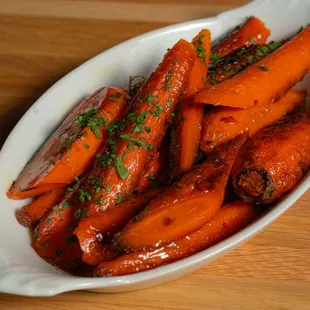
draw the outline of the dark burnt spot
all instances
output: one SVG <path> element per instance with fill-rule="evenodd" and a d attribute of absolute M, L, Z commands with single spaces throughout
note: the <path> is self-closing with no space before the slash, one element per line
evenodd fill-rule
<path fill-rule="evenodd" d="M 258 105 L 259 103 L 259 101 L 255 99 L 254 101 L 254 105 Z"/>
<path fill-rule="evenodd" d="M 163 220 L 163 225 L 165 226 L 169 226 L 174 220 L 174 218 L 172 217 L 164 217 Z"/>

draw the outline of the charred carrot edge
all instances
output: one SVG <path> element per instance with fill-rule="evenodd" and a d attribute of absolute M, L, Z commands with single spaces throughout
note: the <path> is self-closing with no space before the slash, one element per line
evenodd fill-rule
<path fill-rule="evenodd" d="M 219 41 L 212 49 L 212 53 L 219 56 L 224 57 L 234 51 L 240 48 L 245 45 L 252 44 L 265 44 L 270 34 L 270 31 L 264 24 L 261 20 L 255 17 L 249 17 L 243 25 L 239 26 L 233 31 L 224 38 Z"/>
<path fill-rule="evenodd" d="M 226 80 L 232 77 L 241 72 L 246 68 L 262 59 L 277 49 L 284 44 L 288 40 L 284 40 L 280 41 L 274 41 L 268 44 L 258 45 L 248 45 L 234 51 L 232 53 L 225 57 L 212 62 L 208 70 L 208 76 L 207 81 L 204 88 L 210 87 Z"/>
<path fill-rule="evenodd" d="M 40 219 L 44 216 L 62 199 L 65 194 L 66 190 L 65 188 L 60 188 L 44 194 L 40 196 L 17 212 L 16 217 L 19 223 L 24 226 L 32 228 L 38 223 Z"/>
<path fill-rule="evenodd" d="M 199 103 L 194 105 L 191 97 L 198 91 L 204 88 L 208 69 L 208 64 L 211 46 L 211 34 L 209 30 L 203 29 L 199 33 L 193 40 L 192 42 L 197 52 L 197 58 L 193 68 L 189 77 L 188 88 L 184 96 L 177 109 L 177 117 L 173 125 L 171 135 L 171 153 L 172 175 L 172 179 L 176 178 L 188 171 L 193 167 L 195 160 L 199 142 L 201 129 L 201 123 L 204 111 L 204 105 Z"/>
<path fill-rule="evenodd" d="M 167 246 L 151 251 L 139 252 L 122 255 L 111 261 L 102 263 L 95 268 L 94 276 L 117 276 L 135 273 L 155 268 L 167 263 L 171 263 L 191 255 L 207 248 L 229 237 L 251 223 L 259 213 L 259 208 L 242 201 L 236 201 L 223 206 L 211 221 L 196 231 L 181 239 L 177 240 L 173 243 Z"/>
<path fill-rule="evenodd" d="M 110 147 L 98 156 L 96 165 L 83 185 L 87 195 L 87 200 L 77 197 L 77 199 L 88 211 L 90 215 L 95 213 L 104 211 L 116 204 L 128 199 L 129 195 L 134 191 L 137 186 L 146 165 L 153 151 L 158 148 L 163 138 L 175 107 L 184 91 L 191 70 L 194 64 L 196 57 L 196 53 L 192 44 L 184 40 L 180 40 L 174 47 L 167 52 L 162 62 L 140 89 L 133 101 L 132 106 L 125 121 L 120 124 L 119 130 L 115 136 L 107 140 Z"/>
<path fill-rule="evenodd" d="M 227 180 L 230 174 L 231 168 L 239 149 L 245 140 L 245 136 L 241 136 L 225 145 L 210 155 L 204 163 L 193 168 L 189 173 L 185 175 L 162 195 L 158 198 L 154 200 L 138 215 L 138 219 L 129 222 L 121 232 L 115 238 L 114 242 L 119 249 L 129 252 L 158 247 L 167 244 L 184 236 L 199 228 L 214 217 L 223 202 Z"/>
<path fill-rule="evenodd" d="M 77 236 L 81 248 L 83 252 L 82 260 L 89 265 L 97 265 L 102 261 L 111 259 L 117 252 L 110 248 L 107 241 L 110 240 L 115 233 L 122 229 L 127 222 L 138 213 L 153 199 L 161 194 L 165 188 L 159 188 L 161 189 L 151 190 L 141 195 L 136 195 L 125 202 L 114 207 L 102 213 L 95 214 L 87 218 L 81 220 L 78 226 L 73 233 Z"/>
<path fill-rule="evenodd" d="M 306 95 L 306 91 L 302 90 L 292 90 L 275 104 L 271 103 L 266 106 L 249 108 L 250 109 L 239 109 L 227 107 L 218 107 L 206 114 L 202 123 L 202 133 L 200 143 L 200 147 L 206 155 L 208 154 L 225 143 L 233 139 L 244 132 L 248 132 L 250 137 L 254 136 L 258 131 L 280 119 L 305 101 Z"/>
<path fill-rule="evenodd" d="M 310 165 L 310 110 L 308 109 L 295 114 L 293 114 L 264 129 L 249 141 L 244 146 L 240 151 L 232 172 L 234 188 L 239 196 L 246 201 L 264 204 L 272 203 L 273 202 L 294 187 L 308 169 Z"/>
<path fill-rule="evenodd" d="M 291 87 L 295 85 L 310 69 L 310 27 L 308 26 L 280 48 L 253 65 L 245 69 L 242 73 L 235 76 L 230 79 L 208 88 L 198 93 L 195 97 L 195 102 L 201 102 L 217 106 L 218 105 L 240 108 L 249 108 L 255 106 L 264 106 L 271 102 L 274 102 L 286 94 Z"/>
<path fill-rule="evenodd" d="M 80 103 L 69 115 L 62 124 L 46 142 L 30 162 L 25 167 L 7 194 L 9 198 L 20 199 L 31 198 L 39 195 L 45 192 L 64 186 L 73 182 L 75 177 L 84 173 L 90 166 L 93 161 L 96 154 L 103 146 L 107 135 L 107 133 L 104 129 L 113 121 L 124 115 L 128 108 L 128 102 L 129 96 L 125 90 L 118 88 L 102 88 Z"/>

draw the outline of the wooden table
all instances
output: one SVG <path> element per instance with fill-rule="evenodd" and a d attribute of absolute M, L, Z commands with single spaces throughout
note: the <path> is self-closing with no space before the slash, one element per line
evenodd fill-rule
<path fill-rule="evenodd" d="M 142 33 L 177 22 L 214 15 L 220 12 L 247 2 L 246 0 L 147 0 L 143 1 L 135 0 L 100 1 L 91 0 L 0 0 L 0 143 L 2 143 L 15 124 L 36 99 L 61 77 L 89 58 L 114 45 Z M 129 293 L 104 295 L 86 292 L 73 292 L 47 299 L 43 298 L 29 298 L 5 295 L 0 295 L 0 309 L 120 309 L 246 309 L 310 309 L 310 191 L 289 210 L 289 211 L 258 236 L 237 250 L 201 270 L 179 280 L 153 288 Z"/>

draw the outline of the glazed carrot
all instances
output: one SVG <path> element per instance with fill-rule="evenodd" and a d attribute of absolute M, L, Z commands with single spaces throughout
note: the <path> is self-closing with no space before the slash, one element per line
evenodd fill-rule
<path fill-rule="evenodd" d="M 271 203 L 280 197 L 294 187 L 308 169 L 310 164 L 310 110 L 308 109 L 287 117 L 274 124 L 264 129 L 244 145 L 239 154 L 233 168 L 233 183 L 237 194 L 246 201 L 264 204 Z"/>
<path fill-rule="evenodd" d="M 196 58 L 196 54 L 192 44 L 184 40 L 180 40 L 172 49 L 167 52 L 162 62 L 140 89 L 133 101 L 133 104 L 125 121 L 118 125 L 118 131 L 116 136 L 108 139 L 109 148 L 98 156 L 96 164 L 83 185 L 84 189 L 83 193 L 80 192 L 77 199 L 88 211 L 90 215 L 95 213 L 104 211 L 116 204 L 126 200 L 138 185 L 145 167 L 152 152 L 158 148 L 163 138 L 175 107 L 184 91 L 190 73 Z"/>
<path fill-rule="evenodd" d="M 129 220 L 138 213 L 153 199 L 158 196 L 163 192 L 164 188 L 153 190 L 151 190 L 142 195 L 135 195 L 125 202 L 118 205 L 102 213 L 98 213 L 86 218 L 82 219 L 79 224 L 74 233 L 78 238 L 83 254 L 82 260 L 89 265 L 96 265 L 105 259 L 109 259 L 117 253 L 108 247 L 108 242 L 116 232 L 120 231 Z"/>
<path fill-rule="evenodd" d="M 206 155 L 212 151 L 228 141 L 233 139 L 244 132 L 248 132 L 250 137 L 254 136 L 258 131 L 267 126 L 268 126 L 281 118 L 298 106 L 303 103 L 306 97 L 306 91 L 300 90 L 292 90 L 275 104 L 271 103 L 266 106 L 260 106 L 247 109 L 241 109 L 226 107 L 217 107 L 205 115 L 202 124 L 202 134 L 200 142 L 200 147 Z"/>
<path fill-rule="evenodd" d="M 16 217 L 19 223 L 24 226 L 29 227 L 34 227 L 42 217 L 46 215 L 63 197 L 66 191 L 66 188 L 58 188 L 42 195 L 37 198 L 29 204 L 25 206 L 19 211 L 17 212 Z"/>
<path fill-rule="evenodd" d="M 191 255 L 207 248 L 227 238 L 247 226 L 258 214 L 258 208 L 242 201 L 235 201 L 222 207 L 211 221 L 192 233 L 170 244 L 159 249 L 149 251 L 132 253 L 120 256 L 114 260 L 102 263 L 95 268 L 94 276 L 116 276 L 130 274 L 155 268 L 167 263 L 171 263 Z"/>
<path fill-rule="evenodd" d="M 79 176 L 87 170 L 93 161 L 96 154 L 102 147 L 108 133 L 103 129 L 113 121 L 123 116 L 127 110 L 128 106 L 127 102 L 129 98 L 125 90 L 118 88 L 102 88 L 81 102 L 68 116 L 60 126 L 45 143 L 41 149 L 36 153 L 32 160 L 28 163 L 10 189 L 7 194 L 9 198 L 18 199 L 32 198 L 41 194 L 66 185 L 72 183 L 75 175 Z"/>
<path fill-rule="evenodd" d="M 202 164 L 195 167 L 188 173 L 183 176 L 179 181 L 175 183 L 162 195 L 158 198 L 154 200 L 140 213 L 136 219 L 128 223 L 125 227 L 115 239 L 115 242 L 120 249 L 124 249 L 128 252 L 157 247 L 167 244 L 184 236 L 199 228 L 212 219 L 222 205 L 227 181 L 230 174 L 231 168 L 237 153 L 245 138 L 243 135 L 223 146 L 215 152 L 211 154 L 207 160 Z"/>
<path fill-rule="evenodd" d="M 192 41 L 197 53 L 197 58 L 193 68 L 189 77 L 188 88 L 182 100 L 178 106 L 176 119 L 173 123 L 171 135 L 171 153 L 172 175 L 172 179 L 176 178 L 188 171 L 193 167 L 195 160 L 199 142 L 201 129 L 201 123 L 204 111 L 204 105 L 199 103 L 194 105 L 192 101 L 192 96 L 198 91 L 204 88 L 208 67 L 211 44 L 211 34 L 209 30 L 203 29 Z"/>
<path fill-rule="evenodd" d="M 269 103 L 276 101 L 287 93 L 290 88 L 303 78 L 310 68 L 310 27 L 308 26 L 280 48 L 256 63 L 245 69 L 242 73 L 235 76 L 230 79 L 208 88 L 198 93 L 195 97 L 195 102 L 201 102 L 214 105 L 220 105 L 241 108 L 249 108 L 257 105 L 264 106 Z"/>
<path fill-rule="evenodd" d="M 209 67 L 208 72 L 208 78 L 206 83 L 205 88 L 210 87 L 228 79 L 232 77 L 242 71 L 249 66 L 257 62 L 280 47 L 285 41 L 277 42 L 272 41 L 270 44 L 258 45 L 251 45 L 245 46 L 233 52 L 225 57 L 212 62 Z"/>
<path fill-rule="evenodd" d="M 73 232 L 77 225 L 80 219 L 87 215 L 84 209 L 79 209 L 77 205 L 71 205 L 69 201 L 72 196 L 79 186 L 77 184 L 71 191 L 67 191 L 62 201 L 52 208 L 52 209 L 39 223 L 34 230 L 32 246 L 40 257 L 50 263 L 64 270 L 69 271 L 76 269 L 82 263 L 82 253 L 77 239 Z"/>
<path fill-rule="evenodd" d="M 152 157 L 147 164 L 147 166 L 143 173 L 139 182 L 139 184 L 135 190 L 136 193 L 140 193 L 143 192 L 152 186 L 156 180 L 160 177 L 160 174 L 165 167 L 166 165 L 166 160 L 163 156 L 163 154 L 158 151 L 152 155 Z"/>
<path fill-rule="evenodd" d="M 110 125 L 107 129 L 109 136 L 107 140 L 108 148 L 104 148 L 97 158 L 95 165 L 83 180 L 76 178 L 77 182 L 71 192 L 39 224 L 35 231 L 35 237 L 32 244 L 39 256 L 65 270 L 82 261 L 82 253 L 73 236 L 73 231 L 77 226 L 80 219 L 98 212 L 103 212 L 117 204 L 127 200 L 136 187 L 140 179 L 152 149 L 157 149 L 165 133 L 166 125 L 169 121 L 174 108 L 184 90 L 190 72 L 194 63 L 196 55 L 193 45 L 181 39 L 167 54 L 163 61 L 142 87 L 135 97 L 130 111 L 126 118 Z"/>
<path fill-rule="evenodd" d="M 270 31 L 264 24 L 261 20 L 255 17 L 249 17 L 243 25 L 239 26 L 230 33 L 225 37 L 218 42 L 212 49 L 212 53 L 223 57 L 229 54 L 235 50 L 240 48 L 245 45 L 254 44 L 264 44 L 267 40 L 270 34 Z"/>

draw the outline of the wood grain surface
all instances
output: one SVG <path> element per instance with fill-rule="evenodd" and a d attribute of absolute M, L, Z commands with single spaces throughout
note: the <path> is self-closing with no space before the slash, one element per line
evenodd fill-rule
<path fill-rule="evenodd" d="M 135 36 L 157 28 L 178 22 L 214 15 L 228 9 L 244 4 L 247 0 L 112 0 L 108 1 L 92 0 L 0 0 L 0 145 L 2 145 L 9 132 L 33 102 L 61 77 L 88 59 L 116 44 Z M 237 250 L 197 272 L 167 284 L 139 291 L 119 294 L 100 294 L 85 292 L 73 292 L 50 298 L 30 298 L 6 295 L 0 295 L 0 309 L 34 309 L 38 310 L 67 309 L 121 309 L 185 309 L 236 309 L 240 310 L 261 309 L 292 309 L 296 310 L 310 309 L 310 191 L 308 191 L 293 207 L 259 235 Z"/>

